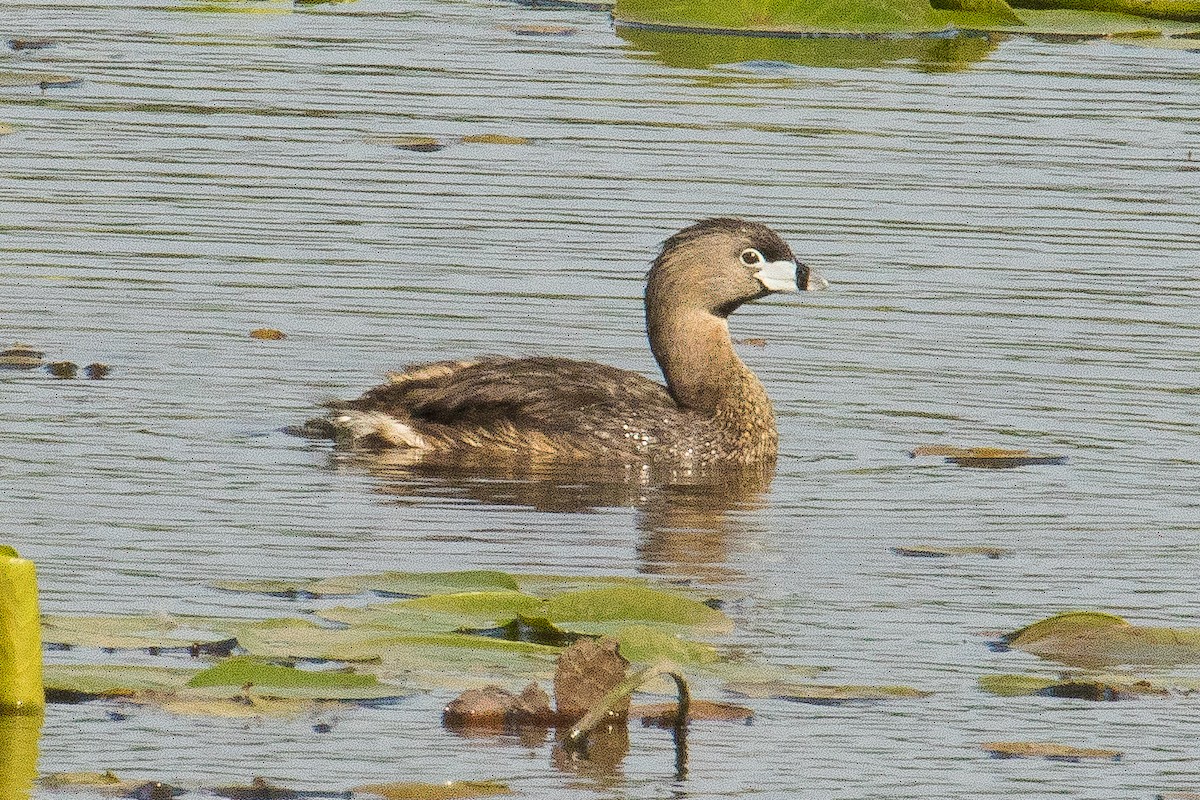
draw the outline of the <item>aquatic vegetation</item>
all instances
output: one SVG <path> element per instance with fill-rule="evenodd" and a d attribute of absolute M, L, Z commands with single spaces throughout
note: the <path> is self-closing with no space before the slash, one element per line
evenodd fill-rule
<path fill-rule="evenodd" d="M 908 453 L 910 457 L 940 456 L 945 458 L 945 462 L 967 467 L 994 468 L 999 469 L 1033 465 L 1061 465 L 1067 462 L 1067 456 L 1047 454 L 1034 454 L 1027 450 L 986 447 L 963 447 L 940 445 L 918 446 Z"/>
<path fill-rule="evenodd" d="M 1135 626 L 1118 616 L 1101 612 L 1081 611 L 1055 615 L 1002 636 L 996 646 L 1000 649 L 1018 649 L 1047 659 L 1074 666 L 1095 667 L 1129 664 L 1162 665 L 1200 663 L 1200 628 L 1176 628 Z"/>
<path fill-rule="evenodd" d="M 1087 759 L 1093 759 L 1119 761 L 1123 755 L 1122 751 L 1094 748 L 1082 748 L 1054 743 L 1032 742 L 988 742 L 981 745 L 982 749 L 990 755 L 997 758 L 1042 758 L 1059 761 L 1077 762 Z"/>
<path fill-rule="evenodd" d="M 692 3 L 679 0 L 616 0 L 612 12 L 618 25 L 687 32 L 712 32 L 764 36 L 893 36 L 952 35 L 958 31 L 1059 35 L 1100 36 L 1142 31 L 1155 36 L 1192 32 L 1200 21 L 1200 4 L 1194 0 L 1020 0 L 1010 3 L 999 0 L 895 0 L 812 2 L 758 3 L 750 4 Z"/>
<path fill-rule="evenodd" d="M 992 559 L 997 559 L 1011 554 L 1011 551 L 1005 548 L 986 546 L 935 546 L 913 545 L 911 546 L 897 546 L 890 548 L 895 554 L 908 557 L 940 558 L 975 555 L 980 555 Z"/>

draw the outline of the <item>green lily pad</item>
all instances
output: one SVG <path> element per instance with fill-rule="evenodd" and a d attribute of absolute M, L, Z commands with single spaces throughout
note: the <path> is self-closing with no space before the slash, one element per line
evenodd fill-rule
<path fill-rule="evenodd" d="M 1001 636 L 1001 645 L 1020 650 L 1068 665 L 1094 667 L 1127 664 L 1148 664 L 1167 665 L 1187 663 L 1200 663 L 1200 628 L 1135 627 L 1119 616 L 1098 612 L 1065 612 Z"/>
<path fill-rule="evenodd" d="M 875 686 L 792 683 L 773 681 L 762 683 L 739 682 L 726 684 L 726 690 L 747 697 L 768 698 L 823 705 L 834 705 L 904 699 L 927 698 L 931 693 L 906 686 L 886 685 Z"/>
<path fill-rule="evenodd" d="M 241 691 L 248 685 L 256 696 L 285 699 L 359 701 L 403 698 L 407 693 L 398 687 L 382 684 L 376 676 L 342 671 L 311 671 L 276 665 L 251 657 L 242 656 L 227 659 L 210 668 L 196 674 L 185 684 L 193 696 L 199 689 L 204 694 L 219 696 L 231 690 Z"/>
<path fill-rule="evenodd" d="M 689 0 L 616 0 L 612 13 L 617 24 L 636 24 L 696 30 L 864 34 L 879 33 L 926 33 L 944 30 L 947 26 L 945 18 L 925 0 L 777 0 L 771 2 L 743 3 L 693 2 Z"/>
<path fill-rule="evenodd" d="M 815 37 L 793 38 L 734 36 L 696 33 L 680 33 L 621 26 L 616 29 L 617 35 L 638 51 L 668 66 L 687 69 L 704 70 L 717 65 L 735 65 L 749 63 L 851 68 L 866 68 L 905 64 L 929 72 L 946 72 L 964 69 L 986 57 L 996 46 L 995 42 L 980 36 L 886 38 Z M 711 83 L 738 79 L 734 76 L 708 74 L 702 80 Z M 799 126 L 797 135 L 813 135 Z"/>
<path fill-rule="evenodd" d="M 693 599 L 660 590 L 638 587 L 615 587 L 564 593 L 548 600 L 543 608 L 544 616 L 561 627 L 573 630 L 572 623 L 618 620 L 633 622 L 662 622 L 722 633 L 732 630 L 732 622 L 725 614 Z"/>
<path fill-rule="evenodd" d="M 987 30 L 1033 35 L 1060 36 L 1071 38 L 1098 38 L 1116 34 L 1140 32 L 1163 33 L 1183 33 L 1196 30 L 1198 26 L 1195 22 L 1176 21 L 1119 13 L 1085 10 L 1020 8 L 1018 12 L 1024 24 L 1019 27 L 988 27 Z M 956 25 L 962 24 L 964 29 L 972 27 L 951 15 Z"/>
<path fill-rule="evenodd" d="M 361 670 L 389 680 L 402 680 L 406 683 L 424 688 L 472 688 L 496 682 L 523 685 L 533 679 L 549 677 L 553 672 L 556 659 L 562 648 L 461 634 L 438 634 L 397 639 L 381 649 L 378 664 L 364 665 Z"/>
<path fill-rule="evenodd" d="M 720 657 L 716 648 L 709 644 L 690 641 L 659 628 L 645 625 L 627 625 L 614 631 L 611 635 L 618 641 L 620 654 L 631 662 L 640 663 L 657 663 L 661 661 L 667 661 L 683 666 L 715 663 Z"/>
<path fill-rule="evenodd" d="M 148 691 L 172 691 L 183 687 L 199 670 L 192 669 L 137 665 L 107 665 L 89 664 L 85 665 L 45 664 L 43 678 L 48 702 L 74 702 L 105 697 L 125 697 Z"/>

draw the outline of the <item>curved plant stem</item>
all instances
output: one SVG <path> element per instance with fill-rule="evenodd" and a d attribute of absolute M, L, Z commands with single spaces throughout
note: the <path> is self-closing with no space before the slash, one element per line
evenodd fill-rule
<path fill-rule="evenodd" d="M 570 730 L 564 745 L 567 749 L 582 750 L 586 748 L 587 737 L 602 723 L 613 716 L 615 708 L 641 686 L 662 675 L 668 675 L 675 681 L 679 697 L 674 725 L 677 741 L 685 741 L 686 736 L 680 737 L 677 732 L 686 730 L 690 698 L 690 694 L 687 682 L 674 665 L 667 663 L 641 667 L 633 672 L 596 703 Z"/>

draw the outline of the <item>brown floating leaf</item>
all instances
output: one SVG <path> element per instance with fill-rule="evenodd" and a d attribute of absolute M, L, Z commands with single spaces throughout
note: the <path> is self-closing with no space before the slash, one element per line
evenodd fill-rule
<path fill-rule="evenodd" d="M 625 679 L 629 663 L 618 651 L 618 642 L 610 638 L 603 638 L 598 641 L 584 640 L 577 642 L 562 652 L 558 659 L 554 680 L 554 691 L 558 716 L 572 721 L 583 717 L 587 712 Z M 629 703 L 628 698 L 613 709 L 613 716 L 624 717 L 628 713 Z"/>
<path fill-rule="evenodd" d="M 749 337 L 735 340 L 735 343 L 756 347 L 765 347 L 768 343 L 767 339 L 759 337 Z"/>
<path fill-rule="evenodd" d="M 981 555 L 994 559 L 1009 555 L 1011 551 L 1003 548 L 986 546 L 953 546 L 947 547 L 925 546 L 899 546 L 891 548 L 892 552 L 902 556 L 935 558 L 968 555 Z"/>
<path fill-rule="evenodd" d="M 356 795 L 360 793 L 382 796 L 386 800 L 452 800 L 514 794 L 506 784 L 496 781 L 448 781 L 442 784 L 422 783 L 404 783 L 372 784 L 356 786 L 353 791 Z"/>
<path fill-rule="evenodd" d="M 1079 748 L 1062 744 L 1031 742 L 987 742 L 980 747 L 995 758 L 1045 758 L 1053 760 L 1076 762 L 1086 759 L 1120 760 L 1123 754 L 1121 751 L 1090 748 Z"/>
<path fill-rule="evenodd" d="M 461 142 L 466 143 L 495 144 L 508 145 L 522 145 L 530 143 L 530 139 L 523 137 L 503 135 L 501 134 L 472 134 L 462 137 Z"/>
<path fill-rule="evenodd" d="M 13 50 L 20 50 L 43 49 L 51 47 L 55 44 L 53 41 L 46 39 L 26 39 L 14 38 L 7 41 L 9 48 Z"/>
<path fill-rule="evenodd" d="M 73 362 L 67 361 L 59 361 L 46 364 L 46 369 L 52 376 L 62 379 L 73 379 L 77 376 L 78 370 L 78 365 Z"/>
<path fill-rule="evenodd" d="M 1164 792 L 1156 795 L 1156 800 L 1200 800 L 1200 792 L 1195 792 L 1183 791 L 1181 792 Z"/>
<path fill-rule="evenodd" d="M 89 379 L 97 380 L 106 378 L 110 372 L 110 366 L 97 362 L 87 365 L 84 369 L 84 374 Z"/>
<path fill-rule="evenodd" d="M 733 704 L 703 700 L 691 699 L 688 708 L 688 721 L 714 721 L 748 723 L 753 719 L 754 713 L 751 709 Z M 640 718 L 643 726 L 653 726 L 671 728 L 675 726 L 678 712 L 678 703 L 660 703 L 634 706 L 630 710 L 630 716 Z"/>
<path fill-rule="evenodd" d="M 1045 464 L 1056 465 L 1066 463 L 1067 456 L 1044 454 L 1031 454 L 1029 450 L 986 447 L 961 447 L 945 445 L 923 445 L 915 448 L 909 452 L 910 457 L 937 456 L 944 456 L 947 462 L 961 466 L 987 468 L 1009 468 L 1021 466 Z"/>
<path fill-rule="evenodd" d="M 16 129 L 11 125 L 4 123 L 0 123 L 0 135 L 7 135 L 13 133 Z"/>
<path fill-rule="evenodd" d="M 402 136 L 400 137 L 387 137 L 377 140 L 383 143 L 401 149 L 416 152 L 436 152 L 445 148 L 446 144 L 433 137 L 411 136 Z"/>
<path fill-rule="evenodd" d="M 286 339 L 287 335 L 280 330 L 269 328 L 258 328 L 250 332 L 250 337 L 261 340 L 279 340 Z"/>
<path fill-rule="evenodd" d="M 20 343 L 16 343 L 0 352 L 0 368 L 31 369 L 44 365 L 43 352 L 36 349 L 32 346 Z"/>

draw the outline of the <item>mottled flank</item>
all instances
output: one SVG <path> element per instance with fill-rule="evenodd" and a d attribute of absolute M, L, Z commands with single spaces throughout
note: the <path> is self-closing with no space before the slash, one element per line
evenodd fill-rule
<path fill-rule="evenodd" d="M 329 417 L 310 421 L 297 432 L 312 436 L 328 436 L 354 448 L 408 450 L 421 457 L 477 462 L 491 458 L 515 458 L 536 462 L 596 460 L 623 463 L 671 462 L 683 465 L 760 464 L 775 459 L 779 437 L 767 391 L 734 352 L 725 317 L 743 303 L 771 293 L 756 274 L 770 261 L 795 271 L 798 287 L 808 285 L 808 272 L 778 235 L 765 226 L 736 219 L 713 219 L 690 227 L 667 239 L 647 278 L 646 318 L 651 347 L 668 382 L 665 386 L 632 372 L 605 365 L 555 357 L 492 357 L 418 364 L 388 375 L 388 381 L 353 400 L 331 403 Z"/>

